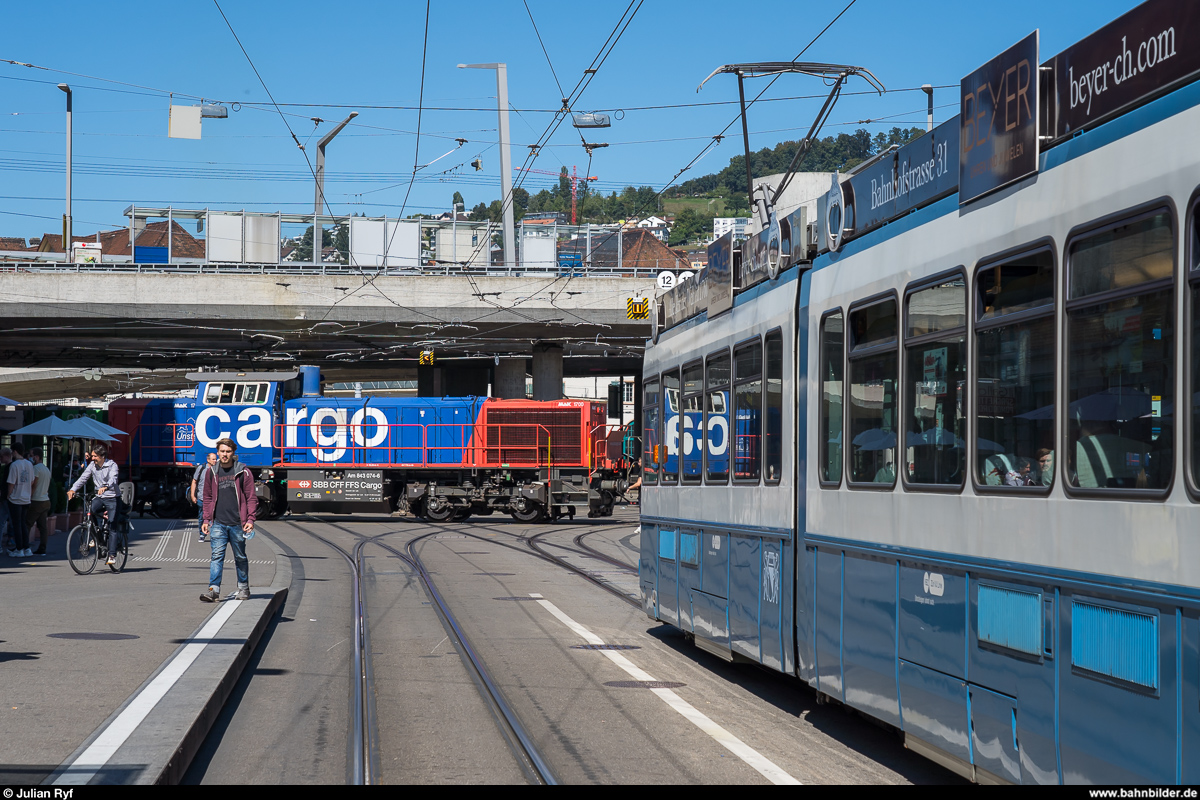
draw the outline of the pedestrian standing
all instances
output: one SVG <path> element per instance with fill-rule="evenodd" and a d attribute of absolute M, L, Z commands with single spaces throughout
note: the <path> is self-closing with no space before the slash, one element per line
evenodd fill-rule
<path fill-rule="evenodd" d="M 203 517 L 204 488 L 202 478 L 203 473 L 206 467 L 213 467 L 217 462 L 217 456 L 216 452 L 209 452 L 206 458 L 206 462 L 197 466 L 191 483 L 190 492 L 192 501 L 198 508 L 198 521 L 201 525 L 198 541 L 202 543 L 206 540 L 206 535 L 202 527 Z"/>
<path fill-rule="evenodd" d="M 228 437 L 217 441 L 217 464 L 205 467 L 201 479 L 203 483 L 203 511 L 202 532 L 209 534 L 212 549 L 209 587 L 199 598 L 205 602 L 219 602 L 224 560 L 227 546 L 232 546 L 239 585 L 234 600 L 249 600 L 248 562 L 245 551 L 246 534 L 252 534 L 256 517 L 257 500 L 252 472 L 235 458 L 236 444 Z"/>
<path fill-rule="evenodd" d="M 7 480 L 13 456 L 12 448 L 3 446 L 0 450 L 0 550 L 6 554 L 15 553 L 15 536 L 12 530 L 7 500 L 8 494 L 8 488 Z M 10 542 L 8 546 L 3 545 L 5 541 Z"/>
<path fill-rule="evenodd" d="M 30 510 L 30 526 L 36 525 L 40 535 L 39 547 L 32 555 L 46 555 L 46 549 L 50 533 L 48 523 L 48 515 L 51 507 L 51 503 L 48 496 L 51 483 L 51 475 L 49 470 L 42 461 L 42 450 L 34 447 L 28 455 L 33 467 L 34 478 Z"/>
<path fill-rule="evenodd" d="M 27 521 L 27 512 L 31 503 L 34 473 L 32 464 L 24 458 L 24 444 L 16 443 L 12 446 L 13 458 L 10 465 L 7 481 L 9 512 L 15 541 L 14 548 L 8 555 L 16 557 L 32 557 L 29 539 L 29 525 Z"/>

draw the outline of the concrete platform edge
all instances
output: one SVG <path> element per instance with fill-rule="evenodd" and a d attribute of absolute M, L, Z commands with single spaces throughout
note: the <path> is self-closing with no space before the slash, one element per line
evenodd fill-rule
<path fill-rule="evenodd" d="M 166 785 L 178 783 L 187 770 L 254 652 L 272 617 L 283 609 L 293 577 L 290 558 L 269 537 L 261 536 L 275 554 L 275 571 L 273 583 L 262 595 L 243 602 L 221 629 L 222 636 L 232 629 L 250 629 L 238 643 L 211 643 L 114 754 L 94 784 L 143 784 Z M 207 616 L 189 637 L 122 702 L 42 783 L 52 785 L 155 679 L 201 631 L 208 622 Z M 150 758 L 128 758 L 134 755 Z"/>

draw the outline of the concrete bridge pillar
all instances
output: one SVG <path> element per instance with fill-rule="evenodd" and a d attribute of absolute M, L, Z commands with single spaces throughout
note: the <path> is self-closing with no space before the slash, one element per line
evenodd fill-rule
<path fill-rule="evenodd" d="M 526 399 L 526 360 L 522 358 L 510 358 L 501 360 L 494 368 L 493 395 L 498 398 L 505 399 Z"/>
<path fill-rule="evenodd" d="M 562 399 L 563 371 L 563 346 L 557 343 L 537 342 L 533 348 L 533 399 L 538 401 Z"/>

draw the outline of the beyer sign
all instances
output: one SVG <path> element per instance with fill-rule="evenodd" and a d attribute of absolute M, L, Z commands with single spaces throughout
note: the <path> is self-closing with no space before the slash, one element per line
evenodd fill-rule
<path fill-rule="evenodd" d="M 1038 32 L 1034 31 L 1023 40 L 961 80 L 959 200 L 962 204 L 1035 173 L 1038 166 Z"/>
<path fill-rule="evenodd" d="M 1049 64 L 1053 71 L 1057 97 L 1052 134 L 1058 138 L 1095 124 L 1194 75 L 1200 68 L 1200 3 L 1177 0 L 1149 0 L 1056 56 Z"/>

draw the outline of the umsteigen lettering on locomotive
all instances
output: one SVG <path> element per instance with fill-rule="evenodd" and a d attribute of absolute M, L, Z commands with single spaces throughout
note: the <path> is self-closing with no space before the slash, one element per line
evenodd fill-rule
<path fill-rule="evenodd" d="M 662 322 L 645 355 L 640 584 L 644 611 L 722 659 L 752 662 L 799 678 L 824 702 L 842 703 L 899 731 L 908 747 L 973 780 L 988 783 L 1194 783 L 1200 780 L 1200 288 L 1200 152 L 1191 144 L 1200 122 L 1200 50 L 1182 47 L 1200 36 L 1200 4 L 1150 0 L 1047 61 L 1039 59 L 1037 31 L 961 81 L 959 116 L 846 176 L 837 176 L 818 202 L 817 234 L 785 248 L 777 276 L 752 268 L 772 234 L 765 227 L 739 247 L 726 237 L 709 254 L 731 281 L 704 275 L 662 297 Z M 727 456 L 715 458 L 712 445 L 728 437 Z"/>
<path fill-rule="evenodd" d="M 256 471 L 260 509 L 265 516 L 286 510 L 342 512 L 363 511 L 410 513 L 438 521 L 466 518 L 470 514 L 508 513 L 523 521 L 573 516 L 577 507 L 586 506 L 589 516 L 607 516 L 634 476 L 636 459 L 623 454 L 619 431 L 608 427 L 604 405 L 587 401 L 535 401 L 476 398 L 330 398 L 319 395 L 319 373 L 316 367 L 301 367 L 299 373 L 197 373 L 198 395 L 192 400 L 125 399 L 112 402 L 109 414 L 133 434 L 128 445 L 120 443 L 112 454 L 138 485 L 138 497 L 162 514 L 185 513 L 192 470 L 223 437 L 237 442 L 239 459 Z"/>

